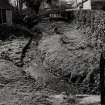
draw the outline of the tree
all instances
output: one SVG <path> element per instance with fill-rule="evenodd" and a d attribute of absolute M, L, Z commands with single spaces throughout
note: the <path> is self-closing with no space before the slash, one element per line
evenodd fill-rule
<path fill-rule="evenodd" d="M 25 5 L 35 11 L 36 14 L 40 13 L 39 12 L 40 6 L 42 2 L 46 2 L 47 3 L 51 6 L 52 6 L 52 7 L 56 5 L 56 3 L 60 0 L 25 0 L 23 1 L 27 4 Z"/>
<path fill-rule="evenodd" d="M 38 14 L 40 6 L 43 0 L 25 0 L 26 5 L 29 9 L 30 8 L 35 11 L 36 14 Z"/>
<path fill-rule="evenodd" d="M 18 8 L 21 13 L 22 11 L 24 0 L 17 0 L 18 4 Z"/>
<path fill-rule="evenodd" d="M 62 4 L 60 0 L 16 0 L 17 7 L 20 12 L 22 11 L 23 4 L 25 3 L 27 7 L 28 8 L 29 8 L 37 14 L 39 13 L 40 5 L 41 7 L 42 2 L 45 2 L 49 4 L 51 8 L 60 8 L 65 7 L 65 1 L 61 1 L 63 2 Z"/>

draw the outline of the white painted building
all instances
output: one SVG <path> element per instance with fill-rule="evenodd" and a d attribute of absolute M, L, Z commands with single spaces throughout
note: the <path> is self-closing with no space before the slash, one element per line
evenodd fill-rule
<path fill-rule="evenodd" d="M 74 1 L 73 6 L 75 8 L 80 9 L 78 8 L 87 9 L 91 9 L 91 0 L 72 0 Z"/>

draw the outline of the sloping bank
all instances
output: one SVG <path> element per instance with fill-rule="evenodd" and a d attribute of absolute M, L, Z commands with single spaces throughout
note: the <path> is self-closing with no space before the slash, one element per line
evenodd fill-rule
<path fill-rule="evenodd" d="M 36 80 L 37 80 L 39 85 L 53 89 L 61 92 L 66 90 L 68 94 L 69 93 L 79 94 L 80 93 L 98 93 L 99 91 L 99 66 L 100 54 L 102 50 L 102 48 L 104 44 L 104 15 L 105 13 L 101 11 L 77 11 L 74 13 L 75 17 L 72 23 L 63 22 L 61 21 L 55 22 L 51 22 L 47 21 L 43 23 L 40 23 L 37 25 L 42 27 L 44 31 L 42 31 L 43 35 L 42 39 L 39 41 L 39 45 L 36 47 L 34 38 L 31 44 L 27 51 L 26 55 L 24 59 L 24 67 L 20 69 L 25 71 L 27 75 L 29 75 Z M 8 46 L 2 48 L 2 46 L 1 45 L 0 49 L 9 54 L 5 55 L 10 57 L 8 58 L 12 58 L 13 62 L 18 62 L 18 60 L 20 60 L 21 51 L 20 51 L 27 42 L 28 41 L 24 39 L 24 44 L 18 46 L 16 43 L 18 41 L 17 39 L 12 41 L 12 45 L 15 46 L 14 44 L 15 42 L 16 46 L 18 47 L 13 47 L 13 52 L 7 47 L 12 47 L 11 46 L 11 44 L 8 44 Z M 55 27 L 57 27 L 58 31 L 62 30 L 62 34 L 59 32 L 55 33 L 54 30 Z M 23 39 L 19 41 L 19 44 L 23 43 Z M 6 75 L 2 74 L 1 75 L 5 78 Z M 18 49 L 19 46 L 19 50 L 14 49 L 16 48 Z M 10 75 L 6 72 L 8 76 Z M 16 56 L 19 55 L 18 57 Z"/>
<path fill-rule="evenodd" d="M 25 70 L 34 78 L 41 78 L 41 80 L 46 82 L 50 88 L 51 88 L 64 91 L 63 89 L 65 89 L 70 92 L 75 93 L 90 93 L 94 94 L 95 93 L 99 93 L 99 66 L 100 54 L 102 50 L 104 43 L 104 17 L 105 13 L 102 11 L 77 11 L 73 14 L 75 14 L 75 19 L 73 23 L 60 22 L 56 22 L 52 24 L 57 24 L 57 27 L 61 28 L 63 30 L 63 34 L 57 34 L 53 32 L 52 35 L 47 35 L 43 37 L 38 46 L 37 52 L 39 52 L 36 54 L 33 48 L 35 47 L 30 47 L 29 53 L 27 53 L 27 57 L 32 56 L 29 58 L 35 58 L 30 62 L 28 68 L 26 65 Z"/>
<path fill-rule="evenodd" d="M 62 101 L 64 90 L 71 94 L 88 93 L 99 93 L 99 66 L 100 54 L 102 50 L 102 46 L 104 45 L 104 13 L 99 11 L 75 11 L 75 18 L 73 23 L 69 23 L 58 21 L 60 22 L 51 22 L 47 21 L 44 23 L 40 23 L 37 25 L 41 25 L 42 28 L 47 28 L 43 32 L 43 36 L 39 43 L 40 44 L 36 47 L 34 38 L 31 44 L 27 51 L 26 55 L 24 58 L 24 67 L 18 67 L 14 64 L 20 61 L 21 52 L 23 47 L 25 46 L 29 39 L 24 38 L 24 36 L 21 38 L 13 37 L 10 41 L 8 40 L 4 42 L 0 42 L 0 79 L 0 103 L 6 105 L 30 105 L 28 104 L 37 105 L 41 104 L 43 105 L 47 104 L 52 105 L 56 105 L 66 104 L 65 97 Z M 58 27 L 58 31 L 62 30 L 62 34 L 58 34 L 61 32 L 54 33 L 54 27 Z M 60 98 L 60 95 L 56 95 L 56 91 L 60 93 L 63 92 Z M 23 69 L 27 75 L 22 74 Z M 66 103 L 70 104 L 70 100 Z M 75 102 L 74 97 L 72 102 Z M 49 90 L 53 89 L 57 91 Z M 54 96 L 53 98 L 53 94 L 55 94 Z M 87 101 L 87 97 L 85 100 Z"/>

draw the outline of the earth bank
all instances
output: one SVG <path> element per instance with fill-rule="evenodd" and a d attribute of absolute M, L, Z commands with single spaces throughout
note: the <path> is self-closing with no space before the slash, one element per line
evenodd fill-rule
<path fill-rule="evenodd" d="M 75 16 L 79 16 L 71 23 L 60 21 L 56 22 L 52 21 L 44 20 L 32 29 L 38 27 L 42 32 L 42 36 L 41 40 L 38 40 L 39 42 L 38 46 L 36 46 L 36 40 L 33 39 L 28 49 L 27 50 L 26 55 L 24 59 L 24 67 L 18 67 L 17 64 L 19 63 L 23 47 L 25 46 L 29 39 L 22 37 L 14 37 L 11 40 L 1 41 L 0 52 L 0 56 L 1 60 L 0 65 L 0 103 L 4 105 L 61 105 L 67 105 L 71 103 L 75 105 L 79 103 L 77 98 L 75 100 L 76 94 L 99 94 L 99 65 L 100 55 L 104 47 L 104 19 L 104 12 L 81 11 L 75 12 Z M 96 104 L 98 102 L 94 102 L 92 103 Z M 57 28 L 57 31 L 54 29 Z"/>

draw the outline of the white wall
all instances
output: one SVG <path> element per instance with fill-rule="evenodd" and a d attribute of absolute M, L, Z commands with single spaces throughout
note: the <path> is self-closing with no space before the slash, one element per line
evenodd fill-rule
<path fill-rule="evenodd" d="M 83 4 L 83 9 L 91 9 L 91 0 L 89 0 Z"/>

